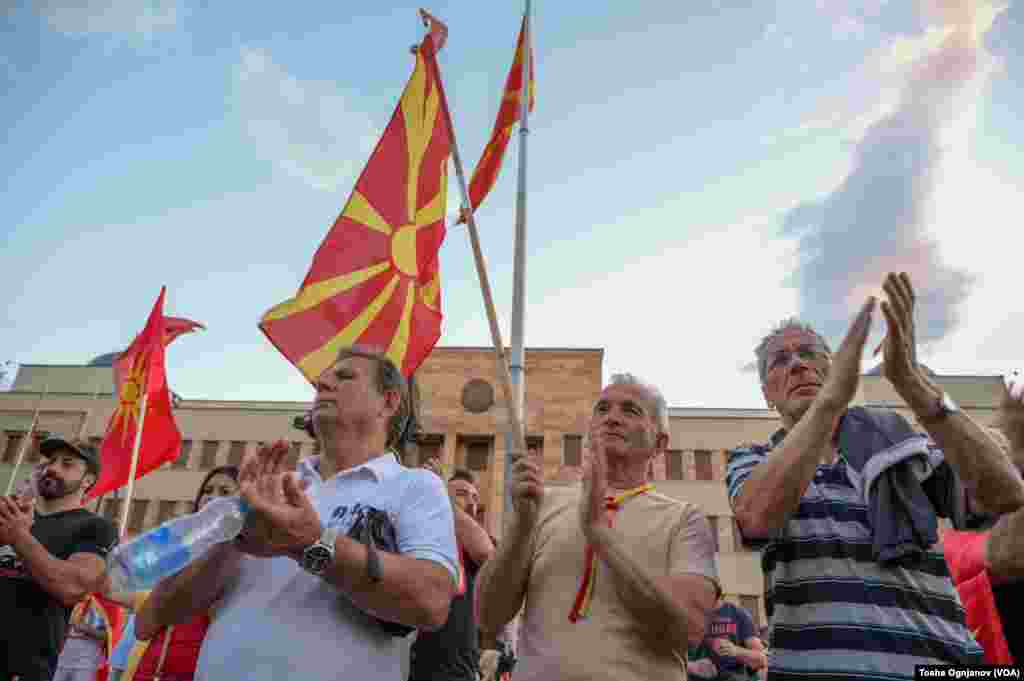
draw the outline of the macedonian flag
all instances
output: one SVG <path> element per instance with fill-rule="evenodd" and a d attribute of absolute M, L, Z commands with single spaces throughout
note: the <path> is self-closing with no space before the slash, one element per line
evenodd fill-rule
<path fill-rule="evenodd" d="M 144 328 L 128 348 L 115 359 L 114 370 L 118 404 L 109 421 L 103 440 L 101 453 L 102 469 L 99 479 L 85 497 L 90 499 L 125 485 L 129 480 L 136 436 L 141 426 L 142 431 L 139 446 L 135 477 L 139 478 L 178 456 L 182 439 L 173 417 L 164 364 L 164 352 L 167 333 L 163 307 L 166 289 L 162 289 Z"/>
<path fill-rule="evenodd" d="M 503 97 L 491 138 L 485 147 L 472 175 L 469 190 L 471 203 L 475 212 L 497 180 L 514 125 L 519 121 L 521 112 L 520 95 L 522 90 L 524 44 L 526 21 L 525 16 L 517 42 L 517 47 L 514 60 L 507 78 Z M 530 95 L 530 111 L 534 109 L 535 96 L 534 62 L 531 46 L 529 65 L 530 69 L 529 91 Z"/>
<path fill-rule="evenodd" d="M 438 252 L 445 235 L 447 172 L 450 142 L 436 60 L 435 31 L 431 31 L 415 51 L 415 68 L 390 121 L 359 178 L 347 204 L 315 254 L 312 265 L 296 295 L 266 312 L 259 325 L 266 336 L 311 382 L 334 362 L 340 348 L 356 344 L 385 351 L 407 377 L 412 374 L 439 340 L 442 315 Z"/>

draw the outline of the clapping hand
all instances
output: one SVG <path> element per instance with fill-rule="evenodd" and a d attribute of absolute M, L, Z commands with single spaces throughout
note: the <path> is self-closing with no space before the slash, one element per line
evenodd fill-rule
<path fill-rule="evenodd" d="M 322 533 L 322 525 L 316 510 L 305 493 L 306 481 L 298 482 L 292 472 L 287 470 L 285 460 L 288 453 L 288 443 L 278 441 L 246 456 L 240 468 L 239 487 L 242 498 L 250 505 L 245 524 L 238 542 L 239 549 L 248 554 L 263 557 L 287 555 L 298 558 L 304 549 L 317 541 Z"/>
<path fill-rule="evenodd" d="M 1024 379 L 1015 372 L 1014 376 L 1004 385 L 1004 392 L 997 418 L 996 424 L 1009 440 L 1014 453 L 1024 452 Z"/>
<path fill-rule="evenodd" d="M 862 307 L 850 327 L 832 362 L 827 379 L 817 398 L 820 402 L 834 409 L 845 409 L 855 397 L 859 383 L 864 347 L 870 331 L 876 299 L 872 296 Z"/>

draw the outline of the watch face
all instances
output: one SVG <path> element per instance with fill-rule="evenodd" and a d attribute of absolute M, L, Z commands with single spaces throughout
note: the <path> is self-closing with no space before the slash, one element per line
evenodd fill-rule
<path fill-rule="evenodd" d="M 333 556 L 332 552 L 324 546 L 320 545 L 315 545 L 308 548 L 305 553 L 303 562 L 305 569 L 316 574 L 320 574 L 325 571 Z"/>
<path fill-rule="evenodd" d="M 942 405 L 944 409 L 948 413 L 954 413 L 958 411 L 958 407 L 949 395 L 948 393 L 944 393 L 942 399 Z"/>

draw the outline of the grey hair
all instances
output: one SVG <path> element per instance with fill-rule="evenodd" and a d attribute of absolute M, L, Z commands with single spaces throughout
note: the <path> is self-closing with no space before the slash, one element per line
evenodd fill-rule
<path fill-rule="evenodd" d="M 669 433 L 669 419 L 667 402 L 661 391 L 655 386 L 644 381 L 632 373 L 616 373 L 611 376 L 609 385 L 624 385 L 641 387 L 647 394 L 654 407 L 654 418 L 660 433 Z"/>
<path fill-rule="evenodd" d="M 398 392 L 400 396 L 399 407 L 389 421 L 386 446 L 390 448 L 397 448 L 401 446 L 403 437 L 412 415 L 412 408 L 408 383 L 396 364 L 381 351 L 363 346 L 351 346 L 340 349 L 336 361 L 340 361 L 351 358 L 363 358 L 373 361 L 376 365 L 375 385 L 381 395 L 392 389 Z"/>
<path fill-rule="evenodd" d="M 811 334 L 822 343 L 828 353 L 832 354 L 829 344 L 813 327 L 796 317 L 790 317 L 781 322 L 764 337 L 754 351 L 760 381 L 763 386 L 767 379 L 767 364 L 768 358 L 767 347 L 770 342 L 787 331 L 796 330 Z"/>

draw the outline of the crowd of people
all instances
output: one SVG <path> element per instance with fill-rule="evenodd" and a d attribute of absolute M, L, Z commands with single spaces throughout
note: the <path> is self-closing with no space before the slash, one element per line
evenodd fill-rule
<path fill-rule="evenodd" d="M 81 507 L 83 498 L 102 465 L 94 447 L 56 437 L 42 442 L 43 469 L 35 499 L 0 497 L 0 608 L 6 615 L 0 645 L 0 681 L 114 681 L 332 680 L 449 681 L 706 680 L 913 679 L 917 665 L 1024 664 L 1024 641 L 1011 610 L 1024 581 L 1024 386 L 1009 385 L 996 428 L 982 426 L 963 412 L 917 363 L 912 282 L 902 273 L 883 282 L 887 301 L 867 300 L 836 351 L 809 325 L 792 318 L 769 333 L 755 349 L 761 389 L 781 426 L 765 443 L 739 443 L 728 455 L 726 487 L 742 541 L 761 552 L 769 628 L 758 631 L 750 613 L 723 598 L 709 521 L 697 504 L 660 494 L 651 480 L 651 464 L 669 445 L 668 408 L 659 388 L 630 374 L 614 374 L 593 405 L 584 464 L 576 484 L 550 484 L 540 455 L 516 452 L 509 484 L 513 509 L 497 541 L 480 521 L 479 491 L 469 471 L 445 476 L 436 460 L 408 467 L 397 453 L 413 417 L 408 382 L 382 352 L 348 347 L 317 380 L 310 422 L 321 452 L 290 471 L 284 442 L 247 454 L 240 467 L 211 470 L 197 492 L 193 512 L 219 496 L 241 495 L 249 507 L 239 538 L 219 545 L 147 593 L 111 593 L 104 560 L 118 540 L 111 523 Z M 879 306 L 886 323 L 882 371 L 914 415 L 920 431 L 893 410 L 854 405 L 866 342 Z"/>

